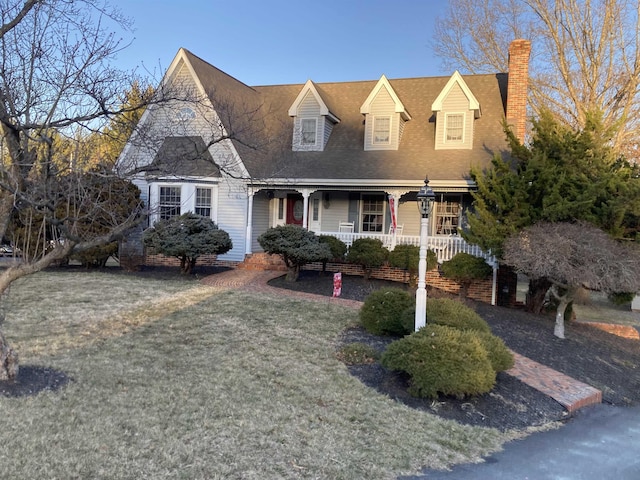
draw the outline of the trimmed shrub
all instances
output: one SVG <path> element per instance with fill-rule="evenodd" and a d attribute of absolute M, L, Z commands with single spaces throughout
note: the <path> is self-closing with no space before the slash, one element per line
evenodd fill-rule
<path fill-rule="evenodd" d="M 153 251 L 164 255 L 178 258 L 181 263 L 181 273 L 190 274 L 195 266 L 197 260 L 201 255 L 212 254 L 219 255 L 227 252 L 233 248 L 232 241 L 228 233 L 220 228 L 209 218 L 190 212 L 181 215 L 158 221 L 151 227 L 144 231 L 143 236 L 144 245 Z"/>
<path fill-rule="evenodd" d="M 331 251 L 332 259 L 342 260 L 347 252 L 347 246 L 344 242 L 337 238 L 333 236 L 329 235 L 320 235 L 318 238 L 320 243 L 323 243 L 328 245 Z"/>
<path fill-rule="evenodd" d="M 427 323 L 432 324 L 446 325 L 463 330 L 473 330 L 487 333 L 491 333 L 490 328 L 486 321 L 479 316 L 475 311 L 458 301 L 444 298 L 432 299 L 427 301 L 426 309 L 427 311 Z"/>
<path fill-rule="evenodd" d="M 372 238 L 361 238 L 354 241 L 349 250 L 346 257 L 347 262 L 362 266 L 364 273 L 364 278 L 369 279 L 371 275 L 372 269 L 382 266 L 388 257 L 389 251 L 385 248 L 380 240 Z"/>
<path fill-rule="evenodd" d="M 441 269 L 442 275 L 459 283 L 461 287 L 459 294 L 461 298 L 465 298 L 468 290 L 473 281 L 488 278 L 492 273 L 492 268 L 488 265 L 484 259 L 465 253 L 457 253 L 451 260 L 443 262 Z"/>
<path fill-rule="evenodd" d="M 360 319 L 363 326 L 368 332 L 377 335 L 405 335 L 414 329 L 407 329 L 403 323 L 403 312 L 409 308 L 415 301 L 412 295 L 404 290 L 391 288 L 378 290 L 368 295 L 360 311 Z"/>
<path fill-rule="evenodd" d="M 374 363 L 379 359 L 380 355 L 376 349 L 366 344 L 359 342 L 355 342 L 343 346 L 337 351 L 336 356 L 338 359 L 347 365 L 361 365 Z"/>
<path fill-rule="evenodd" d="M 260 245 L 266 253 L 280 255 L 288 269 L 286 280 L 294 282 L 297 280 L 301 269 L 305 264 L 318 261 L 326 261 L 331 258 L 331 253 L 329 245 L 320 242 L 318 237 L 312 232 L 298 225 L 287 224 L 270 228 L 260 235 L 257 240 Z"/>
<path fill-rule="evenodd" d="M 414 245 L 398 245 L 389 253 L 388 260 L 390 266 L 406 270 L 409 274 L 409 284 L 414 287 L 417 283 L 417 281 L 419 262 L 419 247 Z M 437 267 L 437 255 L 431 250 L 427 250 L 427 271 L 432 270 Z"/>
<path fill-rule="evenodd" d="M 506 346 L 503 340 L 495 335 L 490 333 L 480 332 L 473 332 L 486 350 L 489 360 L 495 372 L 499 372 L 508 370 L 514 366 L 514 358 L 512 353 Z"/>
<path fill-rule="evenodd" d="M 437 398 L 438 394 L 451 395 L 461 398 L 470 395 L 486 393 L 494 387 L 496 374 L 486 352 L 475 332 L 463 331 L 440 325 L 427 325 L 426 327 L 389 345 L 381 357 L 381 364 L 386 368 L 406 372 L 411 378 L 410 394 L 418 397 Z"/>
<path fill-rule="evenodd" d="M 344 242 L 337 238 L 333 236 L 327 235 L 321 235 L 317 238 L 321 244 L 325 244 L 329 246 L 331 254 L 331 258 L 326 258 L 322 260 L 322 272 L 326 273 L 327 262 L 332 259 L 334 260 L 343 261 L 347 251 L 347 246 Z"/>

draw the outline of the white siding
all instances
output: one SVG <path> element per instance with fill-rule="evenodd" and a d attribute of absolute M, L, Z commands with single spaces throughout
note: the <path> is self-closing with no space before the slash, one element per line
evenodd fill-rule
<path fill-rule="evenodd" d="M 473 137 L 474 115 L 473 110 L 469 110 L 469 101 L 457 83 L 451 90 L 443 102 L 442 111 L 437 111 L 436 122 L 436 130 L 435 147 L 437 150 L 450 149 L 471 149 L 473 146 Z M 445 139 L 445 118 L 447 113 L 460 113 L 464 115 L 464 132 L 463 137 L 464 141 L 461 143 L 447 143 Z"/>
<path fill-rule="evenodd" d="M 233 243 L 233 247 L 231 251 L 226 254 L 218 256 L 220 260 L 237 261 L 243 261 L 246 247 L 245 243 L 247 219 L 247 196 L 242 184 L 234 180 L 226 178 L 221 183 L 218 192 L 218 226 L 229 234 Z"/>

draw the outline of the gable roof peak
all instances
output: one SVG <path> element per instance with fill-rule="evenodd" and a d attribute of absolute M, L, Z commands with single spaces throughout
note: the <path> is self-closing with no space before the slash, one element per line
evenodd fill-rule
<path fill-rule="evenodd" d="M 464 80 L 461 74 L 456 70 L 451 76 L 446 84 L 432 105 L 432 111 L 441 111 L 443 108 L 443 102 L 449 94 L 454 86 L 454 85 L 458 85 L 468 100 L 469 104 L 469 109 L 475 111 L 475 117 L 480 118 L 480 104 Z"/>
<path fill-rule="evenodd" d="M 360 108 L 360 112 L 365 115 L 370 113 L 371 105 L 382 88 L 385 88 L 391 97 L 395 105 L 395 112 L 400 113 L 405 120 L 410 120 L 411 116 L 398 96 L 386 76 L 383 73 L 375 86 L 372 90 L 367 98 Z"/>
<path fill-rule="evenodd" d="M 308 79 L 301 90 L 288 111 L 288 116 L 297 116 L 298 109 L 308 93 L 311 93 L 320 106 L 320 115 L 329 116 L 334 122 L 339 123 L 340 119 L 331 112 L 312 80 Z"/>

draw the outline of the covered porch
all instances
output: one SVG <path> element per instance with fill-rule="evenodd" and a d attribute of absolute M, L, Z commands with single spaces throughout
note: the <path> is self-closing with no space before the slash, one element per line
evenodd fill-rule
<path fill-rule="evenodd" d="M 467 243 L 462 237 L 458 236 L 429 236 L 427 239 L 427 248 L 435 253 L 439 263 L 449 260 L 459 253 L 466 253 L 483 258 L 492 266 L 497 265 L 495 257 L 489 253 L 485 252 L 478 246 Z M 399 232 L 383 233 L 364 232 L 360 233 L 343 231 L 320 231 L 315 233 L 318 235 L 324 235 L 333 236 L 339 239 L 349 246 L 356 240 L 360 238 L 375 238 L 381 241 L 386 248 L 392 250 L 398 245 L 410 245 L 419 246 L 420 240 L 420 235 L 405 235 Z"/>

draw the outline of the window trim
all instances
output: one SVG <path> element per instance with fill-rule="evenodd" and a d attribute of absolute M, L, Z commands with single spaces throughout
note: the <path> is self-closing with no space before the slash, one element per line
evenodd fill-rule
<path fill-rule="evenodd" d="M 465 143 L 465 137 L 466 115 L 464 112 L 449 112 L 445 113 L 445 117 L 443 137 L 443 144 L 453 144 L 457 145 Z M 460 117 L 462 121 L 460 139 L 449 139 L 448 131 L 449 123 L 449 119 L 452 117 Z"/>
<path fill-rule="evenodd" d="M 180 216 L 182 213 L 182 185 L 178 184 L 162 184 L 158 186 L 158 219 L 161 220 L 172 218 L 175 216 Z M 163 197 L 162 192 L 163 188 L 177 189 L 178 193 L 178 204 L 169 204 L 163 205 L 162 198 Z M 165 216 L 163 212 L 163 207 L 167 207 L 169 209 L 173 209 L 177 208 L 178 213 L 173 215 Z"/>
<path fill-rule="evenodd" d="M 463 195 L 449 194 L 447 195 L 440 195 L 436 201 L 433 216 L 434 220 L 433 231 L 433 235 L 437 235 L 448 236 L 452 235 L 456 236 L 460 235 L 460 231 L 462 222 L 463 208 Z M 446 222 L 447 218 L 451 220 L 447 226 Z M 450 232 L 445 232 L 446 228 L 450 229 Z"/>
<path fill-rule="evenodd" d="M 364 232 L 375 233 L 384 233 L 386 221 L 386 206 L 385 197 L 383 194 L 367 193 L 362 193 L 360 199 L 360 231 L 364 233 Z M 380 230 L 365 230 L 365 215 L 369 215 L 378 214 L 377 212 L 373 212 L 369 214 L 365 213 L 365 197 L 372 197 L 376 199 L 375 201 L 382 203 L 382 209 L 379 215 L 382 217 L 380 226 Z"/>
<path fill-rule="evenodd" d="M 211 219 L 213 212 L 213 188 L 209 186 L 201 186 L 195 185 L 194 198 L 193 212 Z M 199 199 L 198 192 L 201 190 L 209 192 L 209 205 L 199 205 Z M 197 212 L 199 208 L 204 209 L 209 209 L 209 215 L 203 215 Z"/>
<path fill-rule="evenodd" d="M 372 119 L 373 121 L 372 129 L 371 134 L 371 142 L 373 146 L 391 145 L 392 127 L 392 115 L 374 115 Z M 378 121 L 383 119 L 388 120 L 388 129 L 386 130 L 387 134 L 387 141 L 378 141 L 376 138 L 376 125 Z"/>
<path fill-rule="evenodd" d="M 314 117 L 300 117 L 300 133 L 299 142 L 300 146 L 307 147 L 315 147 L 318 143 L 318 118 Z M 314 125 L 313 133 L 314 132 L 313 138 L 313 142 L 305 142 L 305 133 L 304 126 L 305 122 L 310 122 L 312 121 Z"/>

